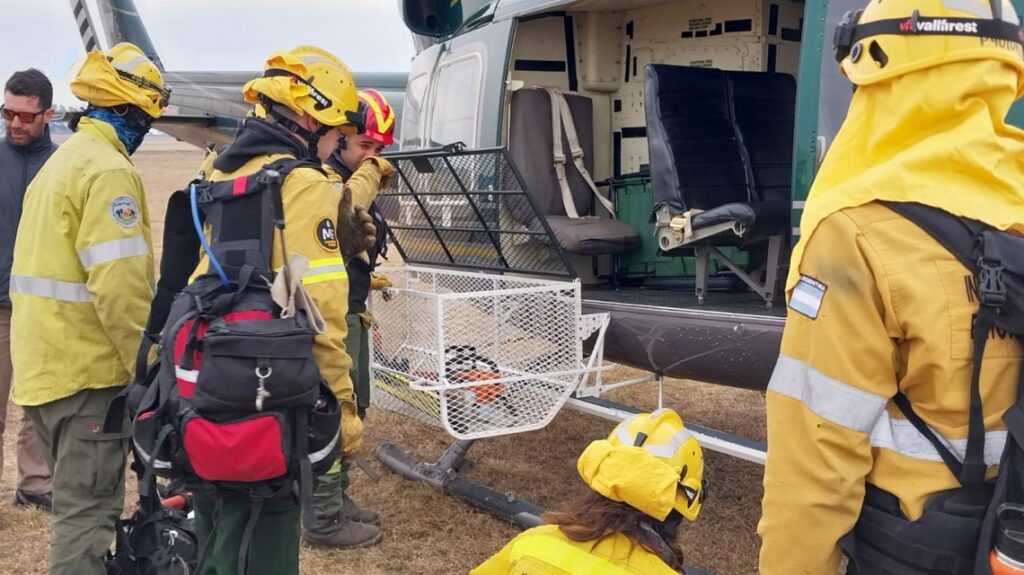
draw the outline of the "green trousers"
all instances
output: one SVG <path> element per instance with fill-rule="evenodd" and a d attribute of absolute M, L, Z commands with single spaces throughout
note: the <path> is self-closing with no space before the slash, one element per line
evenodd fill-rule
<path fill-rule="evenodd" d="M 123 511 L 125 465 L 130 429 L 126 421 L 121 433 L 105 434 L 102 429 L 109 401 L 120 392 L 121 387 L 95 390 L 84 390 L 66 398 L 42 405 L 25 407 L 26 414 L 32 422 L 40 446 L 53 477 L 53 505 L 51 518 L 50 571 L 51 575 L 105 575 L 104 556 L 113 540 L 115 523 Z"/>
<path fill-rule="evenodd" d="M 314 494 L 314 508 L 316 517 L 322 519 L 330 518 L 338 514 L 341 510 L 345 493 L 350 483 L 349 476 L 351 465 L 349 458 L 340 458 L 329 471 L 317 478 Z"/>
<path fill-rule="evenodd" d="M 346 349 L 352 359 L 352 366 L 350 376 L 354 384 L 358 411 L 361 418 L 365 416 L 366 409 L 369 405 L 370 383 L 370 350 L 368 344 L 368 331 L 363 325 L 361 318 L 356 314 L 348 314 L 347 319 L 348 330 L 345 342 Z M 352 464 L 348 458 L 343 458 L 326 473 L 318 477 L 314 494 L 314 509 L 318 518 L 331 518 L 342 509 L 344 495 L 350 482 L 349 473 Z"/>
<path fill-rule="evenodd" d="M 199 546 L 203 553 L 203 563 L 198 575 L 238 575 L 240 562 L 244 564 L 246 575 L 298 575 L 299 569 L 300 507 L 297 500 L 264 502 L 258 514 L 246 552 L 240 554 L 243 535 L 252 510 L 252 500 L 248 495 L 236 493 L 223 493 L 219 497 L 195 496 L 195 525 Z"/>

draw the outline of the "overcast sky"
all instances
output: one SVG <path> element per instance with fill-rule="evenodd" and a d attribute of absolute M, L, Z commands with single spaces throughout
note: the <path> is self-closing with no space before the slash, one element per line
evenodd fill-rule
<path fill-rule="evenodd" d="M 396 0 L 135 0 L 156 49 L 166 68 L 170 70 L 261 70 L 264 58 L 272 51 L 306 43 L 317 45 L 336 54 L 355 71 L 407 71 L 414 51 L 411 36 L 402 24 Z M 35 67 L 46 73 L 54 84 L 55 103 L 70 106 L 82 105 L 67 89 L 77 63 L 84 52 L 71 10 L 71 0 L 0 0 L 0 84 L 16 70 Z M 95 0 L 89 0 L 94 22 L 99 26 Z"/>

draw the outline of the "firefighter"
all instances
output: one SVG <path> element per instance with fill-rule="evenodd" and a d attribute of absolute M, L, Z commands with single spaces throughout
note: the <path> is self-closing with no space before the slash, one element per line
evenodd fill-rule
<path fill-rule="evenodd" d="M 287 157 L 323 163 L 337 146 L 340 136 L 358 132 L 358 95 L 349 68 L 332 54 L 314 46 L 300 46 L 288 51 L 274 52 L 266 61 L 263 75 L 242 87 L 245 100 L 254 105 L 254 115 L 245 119 L 231 144 L 212 160 L 211 181 L 230 180 L 259 171 L 268 162 Z M 308 258 L 309 268 L 301 280 L 326 322 L 326 332 L 315 337 L 313 350 L 322 376 L 342 405 L 342 453 L 353 454 L 362 442 L 362 425 L 357 415 L 350 375 L 351 361 L 345 347 L 348 281 L 337 233 L 350 233 L 351 210 L 338 211 L 344 195 L 321 171 L 301 166 L 288 173 L 281 187 L 283 210 L 286 215 L 285 242 L 289 250 Z M 249 518 L 250 498 L 242 493 L 222 493 L 215 497 L 196 493 L 196 530 L 201 544 L 210 550 L 201 573 L 212 575 L 232 575 L 247 567 L 249 575 L 298 573 L 300 507 L 297 499 L 267 501 L 257 518 Z M 279 243 L 274 241 L 272 263 L 275 269 L 284 263 Z M 251 519 L 251 541 L 244 540 Z M 239 549 L 248 548 L 248 557 L 239 557 Z M 372 230 L 364 243 L 368 246 L 373 240 Z M 198 271 L 206 271 L 205 258 Z"/>
<path fill-rule="evenodd" d="M 766 575 L 837 573 L 844 548 L 851 556 L 850 573 L 962 573 L 973 564 L 974 541 L 965 529 L 952 538 L 941 514 L 932 522 L 919 522 L 924 512 L 952 512 L 960 484 L 935 449 L 897 404 L 907 399 L 911 410 L 962 460 L 965 454 L 972 364 L 972 327 L 979 305 L 972 273 L 925 231 L 879 202 L 915 202 L 1024 234 L 1024 133 L 1004 122 L 1012 102 L 1024 92 L 1024 62 L 1018 18 L 1010 1 L 872 0 L 863 11 L 849 15 L 835 36 L 842 72 L 856 85 L 847 116 L 813 184 L 801 222 L 802 239 L 793 253 L 787 285 L 789 307 L 780 356 L 767 391 L 768 447 L 761 535 L 760 572 Z M 1000 416 L 1014 402 L 1022 353 L 1020 341 L 993 332 L 989 335 L 980 382 L 984 419 L 984 462 L 977 471 L 980 479 L 994 475 L 1007 432 Z M 887 519 L 873 523 L 864 517 L 881 517 L 884 508 Z M 957 547 L 967 550 L 952 559 Z"/>
<path fill-rule="evenodd" d="M 91 51 L 71 84 L 72 93 L 89 103 L 72 136 L 54 152 L 27 189 L 15 244 L 10 286 L 13 310 L 11 330 L 13 368 L 16 374 L 11 399 L 26 410 L 53 475 L 53 488 L 50 574 L 100 575 L 105 573 L 103 558 L 108 549 L 123 506 L 127 433 L 104 433 L 102 429 L 107 405 L 134 376 L 136 351 L 153 294 L 154 273 L 149 217 L 142 182 L 129 158 L 142 142 L 153 120 L 161 115 L 170 95 L 158 69 L 136 46 L 122 42 L 104 53 Z"/>
<path fill-rule="evenodd" d="M 394 112 L 381 94 L 374 90 L 359 91 L 360 107 L 364 128 L 362 133 L 342 138 L 339 146 L 324 164 L 330 178 L 350 190 L 354 204 L 368 209 L 378 192 L 388 186 L 393 174 L 392 165 L 379 156 L 385 147 L 392 144 L 396 120 Z M 345 549 L 374 545 L 382 539 L 379 527 L 379 514 L 356 504 L 347 494 L 351 457 L 344 457 L 318 481 L 315 501 L 317 524 L 304 531 L 304 537 L 309 543 Z M 378 289 L 386 286 L 386 278 L 372 273 L 383 239 L 379 231 L 377 241 L 369 251 L 345 256 L 349 283 L 346 349 L 352 358 L 351 378 L 355 386 L 359 418 L 364 418 L 369 403 L 370 383 L 370 353 L 368 332 L 372 322 L 366 303 L 371 288 Z"/>
<path fill-rule="evenodd" d="M 683 519 L 692 521 L 697 518 L 706 494 L 701 446 L 685 427 L 677 413 L 668 409 L 660 409 L 652 413 L 641 413 L 619 424 L 606 439 L 592 442 L 581 455 L 577 464 L 578 472 L 593 491 L 566 512 L 545 514 L 543 518 L 547 524 L 527 530 L 515 538 L 496 554 L 472 571 L 469 575 L 543 575 L 547 574 L 658 575 L 675 575 L 683 569 L 683 553 L 677 540 L 677 530 Z"/>

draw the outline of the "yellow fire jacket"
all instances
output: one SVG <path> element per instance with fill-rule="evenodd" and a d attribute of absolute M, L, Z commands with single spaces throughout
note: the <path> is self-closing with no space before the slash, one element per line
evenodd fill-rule
<path fill-rule="evenodd" d="M 352 172 L 348 178 L 333 167 L 330 162 L 323 164 L 329 179 L 338 186 L 347 185 L 352 192 L 353 204 L 367 208 L 375 199 L 379 191 L 384 189 L 389 185 L 394 173 L 394 169 L 386 159 L 377 157 L 369 157 L 364 160 L 356 171 Z"/>
<path fill-rule="evenodd" d="M 612 534 L 597 542 L 575 542 L 566 537 L 557 525 L 544 525 L 527 530 L 516 537 L 497 553 L 472 571 L 469 575 L 677 575 L 676 571 L 671 568 L 657 556 L 620 533 Z"/>
<path fill-rule="evenodd" d="M 50 158 L 27 189 L 14 252 L 11 281 L 12 319 L 12 360 L 17 374 L 11 395 L 18 405 L 36 406 L 62 399 L 86 389 L 98 389 L 126 385 L 134 375 L 135 359 L 153 295 L 154 274 L 149 217 L 142 182 L 111 125 L 83 117 L 76 132 Z"/>
<path fill-rule="evenodd" d="M 342 407 L 342 450 L 345 455 L 357 451 L 362 442 L 363 426 L 357 415 L 352 382 L 349 376 L 352 361 L 345 349 L 344 340 L 347 334 L 348 278 L 338 244 L 336 234 L 337 207 L 341 197 L 339 188 L 332 184 L 323 173 L 307 168 L 297 168 L 289 173 L 282 184 L 281 193 L 286 222 L 285 241 L 289 251 L 302 255 L 310 261 L 310 267 L 302 279 L 303 285 L 320 310 L 327 327 L 326 332 L 315 337 L 313 351 L 322 376 L 335 394 Z M 209 181 L 223 181 L 258 172 L 264 165 L 287 156 L 280 154 L 255 156 L 230 174 L 213 169 L 208 177 Z M 280 268 L 284 260 L 279 241 L 275 237 L 271 264 L 276 269 Z M 209 268 L 205 254 L 198 268 L 204 272 Z"/>
<path fill-rule="evenodd" d="M 902 415 L 889 399 L 899 390 L 907 396 L 916 412 L 962 458 L 966 450 L 973 320 L 980 304 L 972 274 L 938 243 L 911 222 L 878 203 L 843 209 L 823 219 L 804 249 L 798 278 L 791 294 L 781 354 L 767 392 L 768 426 L 768 457 L 765 471 L 760 572 L 765 575 L 836 574 L 841 554 L 836 542 L 857 523 L 867 482 L 896 496 L 906 517 L 917 520 L 929 495 L 959 486 L 931 444 Z M 1022 344 L 1009 334 L 992 331 L 986 347 L 980 386 L 985 416 L 985 460 L 991 467 L 997 464 L 1007 436 L 1000 417 L 1014 400 Z"/>

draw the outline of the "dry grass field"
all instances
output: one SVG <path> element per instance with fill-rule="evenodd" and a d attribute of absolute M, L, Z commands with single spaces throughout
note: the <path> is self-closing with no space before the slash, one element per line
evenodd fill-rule
<path fill-rule="evenodd" d="M 371 455 L 381 442 L 393 441 L 421 459 L 434 460 L 451 439 L 439 429 L 380 410 L 370 410 L 364 454 L 382 475 L 377 483 L 358 470 L 354 472 L 352 494 L 356 500 L 381 511 L 385 540 L 374 548 L 343 552 L 302 547 L 301 573 L 312 575 L 355 574 L 363 575 L 463 575 L 494 552 L 517 532 L 516 528 L 470 508 L 426 486 L 410 483 L 383 469 Z M 590 440 L 608 435 L 612 423 L 564 409 L 545 430 L 478 442 L 469 454 L 475 464 L 468 477 L 551 508 L 567 503 L 587 489 L 575 472 L 575 458 Z M 698 522 L 684 526 L 682 537 L 688 560 L 718 575 L 747 575 L 755 573 L 758 541 L 755 531 L 761 499 L 761 467 L 714 453 L 708 453 L 706 474 L 710 483 L 709 497 Z M 764 402 L 762 393 L 717 387 L 688 381 L 666 380 L 665 405 L 678 409 L 685 419 L 757 439 L 764 439 Z M 0 574 L 45 574 L 49 532 L 48 517 L 41 512 L 13 507 L 15 424 L 3 441 L 6 457 L 0 489 Z M 146 186 L 155 243 L 159 243 L 164 208 L 168 194 L 191 178 L 203 157 L 199 150 L 169 140 L 151 138 L 134 157 Z M 609 399 L 649 409 L 656 407 L 657 387 L 651 383 L 612 392 Z M 619 367 L 606 377 L 624 378 L 637 375 L 631 370 Z M 130 475 L 126 508 L 131 509 L 134 477 Z M 17 417 L 13 407 L 9 422 Z"/>

